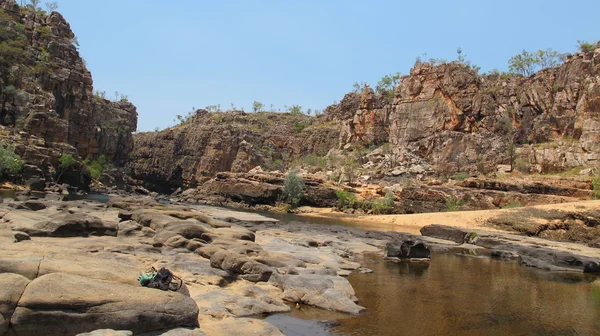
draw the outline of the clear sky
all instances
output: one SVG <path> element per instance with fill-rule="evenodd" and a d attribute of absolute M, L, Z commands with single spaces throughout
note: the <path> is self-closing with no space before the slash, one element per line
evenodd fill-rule
<path fill-rule="evenodd" d="M 60 12 L 66 17 L 79 40 L 81 53 L 92 73 L 95 87 L 112 95 L 116 91 L 124 93 L 138 107 L 140 132 L 170 126 L 177 114 L 185 114 L 194 107 L 220 104 L 222 108 L 241 107 L 248 111 L 256 100 L 283 110 L 283 106 L 298 104 L 305 108 L 322 109 L 352 90 L 353 83 L 362 81 L 374 84 L 385 74 L 397 72 L 408 73 L 417 56 L 427 52 L 427 57 L 455 60 L 457 47 L 461 47 L 468 59 L 485 71 L 497 68 L 506 71 L 508 59 L 523 49 L 532 50 L 552 48 L 560 52 L 575 52 L 577 40 L 600 40 L 600 26 L 596 17 L 600 10 L 600 0 L 559 1 L 541 0 L 382 1 L 326 0 L 225 0 L 219 1 L 189 0 L 168 1 L 148 0 L 58 0 Z"/>

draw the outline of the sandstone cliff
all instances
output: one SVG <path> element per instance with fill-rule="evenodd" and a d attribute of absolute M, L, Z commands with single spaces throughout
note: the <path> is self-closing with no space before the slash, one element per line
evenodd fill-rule
<path fill-rule="evenodd" d="M 151 187 L 165 191 L 181 186 L 195 186 L 222 171 L 246 172 L 258 165 L 268 169 L 281 169 L 288 163 L 310 153 L 325 155 L 329 149 L 337 146 L 339 131 L 336 123 L 321 122 L 318 118 L 286 113 L 246 113 L 239 111 L 216 113 L 210 113 L 204 110 L 198 110 L 194 116 L 184 123 L 159 132 L 138 133 L 134 137 L 135 150 L 130 155 L 128 167 L 132 168 L 135 177 L 149 183 Z"/>
<path fill-rule="evenodd" d="M 600 127 L 600 47 L 593 52 L 571 54 L 561 66 L 543 70 L 530 77 L 504 74 L 481 75 L 469 66 L 456 62 L 442 64 L 418 63 L 398 84 L 392 97 L 376 94 L 368 86 L 360 93 L 349 93 L 339 103 L 328 107 L 322 117 L 291 116 L 277 113 L 246 114 L 241 112 L 209 113 L 202 111 L 188 123 L 159 132 L 138 134 L 134 138 L 136 148 L 128 161 L 137 178 L 165 187 L 192 186 L 202 183 L 222 171 L 245 172 L 259 165 L 266 169 L 285 168 L 295 159 L 311 154 L 322 156 L 332 149 L 351 150 L 362 147 L 371 149 L 359 155 L 363 170 L 377 176 L 419 175 L 436 173 L 449 175 L 457 172 L 486 173 L 496 171 L 500 165 L 511 165 L 525 172 L 558 172 L 577 167 L 600 168 L 598 143 Z M 305 129 L 293 132 L 298 123 L 309 126 Z"/>
<path fill-rule="evenodd" d="M 401 162 L 403 153 L 416 153 L 441 170 L 474 171 L 483 166 L 493 169 L 497 164 L 510 164 L 510 145 L 514 144 L 517 152 L 512 156 L 533 171 L 543 172 L 558 171 L 580 166 L 599 167 L 600 96 L 600 46 L 592 53 L 580 53 L 570 56 L 562 66 L 543 70 L 530 77 L 489 75 L 481 76 L 467 66 L 455 62 L 434 66 L 428 63 L 417 64 L 395 89 L 395 96 L 391 104 L 383 105 L 381 96 L 376 95 L 367 86 L 358 101 L 356 95 L 346 96 L 339 106 L 329 108 L 342 118 L 340 147 L 356 141 L 368 146 L 390 142 L 396 150 Z M 353 108 L 352 114 L 344 111 L 345 107 Z"/>
<path fill-rule="evenodd" d="M 65 19 L 57 12 L 47 13 L 18 6 L 13 0 L 0 0 L 0 84 L 1 98 L 0 122 L 3 126 L 3 142 L 15 142 L 17 153 L 23 157 L 26 163 L 42 167 L 58 166 L 58 159 L 62 154 L 71 153 L 81 158 L 96 157 L 102 153 L 116 165 L 123 165 L 133 145 L 131 132 L 137 128 L 137 116 L 136 107 L 127 101 L 111 102 L 94 95 L 92 77 L 78 51 L 74 35 Z M 36 145 L 31 147 L 25 139 L 31 139 Z"/>

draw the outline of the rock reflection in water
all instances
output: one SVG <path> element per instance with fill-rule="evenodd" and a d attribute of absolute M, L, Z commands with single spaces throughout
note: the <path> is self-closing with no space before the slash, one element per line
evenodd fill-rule
<path fill-rule="evenodd" d="M 429 268 L 429 262 L 400 262 L 398 265 L 399 274 L 404 275 L 411 275 L 417 277 L 421 277 L 426 273 Z"/>
<path fill-rule="evenodd" d="M 374 274 L 352 274 L 349 279 L 355 289 L 361 305 L 367 307 L 367 311 L 357 316 L 342 315 L 307 307 L 293 312 L 284 318 L 273 316 L 267 319 L 291 335 L 311 335 L 318 330 L 316 334 L 341 335 L 496 335 L 600 335 L 600 282 L 598 278 L 571 273 L 555 273 L 525 268 L 516 263 L 510 263 L 487 259 L 434 254 L 431 263 L 402 263 L 384 262 L 379 255 L 365 255 L 364 266 L 374 270 Z M 321 323 L 325 320 L 336 319 L 338 324 Z M 305 324 L 306 320 L 313 320 L 311 324 Z"/>

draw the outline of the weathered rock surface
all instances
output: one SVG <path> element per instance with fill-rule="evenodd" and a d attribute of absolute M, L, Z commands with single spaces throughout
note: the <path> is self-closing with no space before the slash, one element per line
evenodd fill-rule
<path fill-rule="evenodd" d="M 198 309 L 194 301 L 189 298 L 179 294 L 148 289 L 61 273 L 52 273 L 35 279 L 27 287 L 20 300 L 11 320 L 11 331 L 16 334 L 31 335 L 37 334 L 56 335 L 75 334 L 95 329 L 100 323 L 114 329 L 130 330 L 136 333 L 178 326 L 196 326 Z"/>
<path fill-rule="evenodd" d="M 495 257 L 511 259 L 518 259 L 522 265 L 548 270 L 563 271 L 574 271 L 588 273 L 600 273 L 600 253 L 597 249 L 571 243 L 553 242 L 538 238 L 521 236 L 477 230 L 469 230 L 441 225 L 430 225 L 422 228 L 421 232 L 423 236 L 455 242 L 460 245 L 473 245 L 485 248 Z"/>
<path fill-rule="evenodd" d="M 336 146 L 339 132 L 337 126 L 320 123 L 305 115 L 295 115 L 284 113 L 246 113 L 239 111 L 219 113 L 210 113 L 205 110 L 200 110 L 186 123 L 158 132 L 138 133 L 134 138 L 135 149 L 130 156 L 128 167 L 132 168 L 135 176 L 154 188 L 164 191 L 173 191 L 179 187 L 195 187 L 221 171 L 246 172 L 257 166 L 281 169 L 283 164 L 311 153 L 326 154 L 329 149 Z"/>
<path fill-rule="evenodd" d="M 507 163 L 506 120 L 514 130 L 512 140 L 518 145 L 517 156 L 532 171 L 559 171 L 578 166 L 598 167 L 597 121 L 599 86 L 597 77 L 600 56 L 597 52 L 571 55 L 562 66 L 543 70 L 527 78 L 520 76 L 481 76 L 467 66 L 454 62 L 435 66 L 429 63 L 416 64 L 409 76 L 403 77 L 395 90 L 395 97 L 390 105 L 381 104 L 386 98 L 375 94 L 368 87 L 363 90 L 358 105 L 356 96 L 347 96 L 334 111 L 346 108 L 353 110 L 336 113 L 343 119 L 340 137 L 340 148 L 350 143 L 359 142 L 369 145 L 389 142 L 394 145 L 395 161 L 402 162 L 409 158 L 406 154 L 417 153 L 440 171 L 474 171 L 481 169 L 488 170 L 498 164 Z"/>
<path fill-rule="evenodd" d="M 178 198 L 185 202 L 201 203 L 206 203 L 218 205 L 230 202 L 239 202 L 249 205 L 274 205 L 281 200 L 283 184 L 285 175 L 281 173 L 232 173 L 222 172 L 216 174 L 215 178 L 209 180 L 197 188 L 184 191 Z M 305 183 L 304 194 L 300 202 L 301 205 L 315 206 L 320 207 L 333 207 L 337 201 L 334 189 L 326 185 L 324 180 L 315 177 L 307 174 L 303 176 Z"/>
<path fill-rule="evenodd" d="M 30 280 L 20 275 L 11 273 L 0 273 L 0 292 L 0 335 L 2 335 L 8 331 L 11 318 L 24 291 Z"/>
<path fill-rule="evenodd" d="M 59 158 L 64 154 L 73 154 L 76 158 L 95 157 L 102 154 L 117 165 L 122 165 L 132 149 L 133 144 L 131 132 L 137 128 L 137 113 L 134 105 L 126 101 L 112 102 L 94 95 L 92 78 L 73 41 L 74 35 L 68 23 L 59 12 L 31 14 L 31 11 L 19 6 L 14 1 L 0 0 L 1 13 L 0 20 L 7 31 L 5 36 L 15 47 L 18 57 L 7 59 L 10 63 L 0 66 L 1 88 L 11 86 L 15 94 L 3 95 L 0 114 L 0 122 L 7 142 L 15 145 L 15 150 L 30 167 L 38 167 L 37 171 L 26 168 L 26 179 L 36 176 L 40 178 L 52 176 L 59 165 Z M 74 170 L 65 172 L 61 180 L 85 187 L 89 184 L 89 175 L 78 173 Z M 9 73 L 19 74 L 14 76 Z"/>
<path fill-rule="evenodd" d="M 386 246 L 384 254 L 384 258 L 394 258 L 402 260 L 411 259 L 430 259 L 430 250 L 424 242 L 420 241 L 406 240 L 408 241 L 396 241 L 388 243 Z"/>
<path fill-rule="evenodd" d="M 348 280 L 336 276 L 312 274 L 302 275 L 286 275 L 274 274 L 270 282 L 275 286 L 283 290 L 281 296 L 284 300 L 296 303 L 302 303 L 312 305 L 321 308 L 354 314 L 357 314 L 365 308 L 356 304 L 357 300 L 353 289 Z"/>

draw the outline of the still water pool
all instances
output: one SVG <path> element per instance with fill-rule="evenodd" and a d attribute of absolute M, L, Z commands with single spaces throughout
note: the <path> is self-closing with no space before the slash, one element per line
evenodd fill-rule
<path fill-rule="evenodd" d="M 385 262 L 379 255 L 366 255 L 362 263 L 375 271 L 371 274 L 354 274 L 349 277 L 360 301 L 368 309 L 358 316 L 350 316 L 309 308 L 294 309 L 291 313 L 271 316 L 265 319 L 276 325 L 287 335 L 600 335 L 600 279 L 575 274 L 553 273 L 526 268 L 516 264 L 481 258 L 464 257 L 435 253 L 430 264 Z"/>

